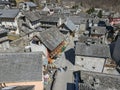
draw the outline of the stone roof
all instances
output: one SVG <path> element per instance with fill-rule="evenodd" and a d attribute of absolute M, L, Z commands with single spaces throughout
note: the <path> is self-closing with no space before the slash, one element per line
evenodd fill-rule
<path fill-rule="evenodd" d="M 106 28 L 107 27 L 94 26 L 92 26 L 90 30 L 90 32 L 93 36 L 94 34 L 97 35 L 105 35 L 107 31 Z"/>
<path fill-rule="evenodd" d="M 9 0 L 0 0 L 0 5 L 6 4 L 4 5 L 6 5 L 10 4 Z"/>
<path fill-rule="evenodd" d="M 40 22 L 52 22 L 57 23 L 59 21 L 59 17 L 57 16 L 43 16 L 40 18 Z"/>
<path fill-rule="evenodd" d="M 89 37 L 87 36 L 81 35 L 78 39 L 79 42 L 83 43 L 87 42 L 91 42 L 91 44 L 98 44 L 102 41 L 100 39 L 96 38 Z"/>
<path fill-rule="evenodd" d="M 69 19 L 75 24 L 79 25 L 83 23 L 86 23 L 87 19 L 88 18 L 83 18 L 79 16 L 77 16 L 73 15 L 75 16 L 70 16 Z"/>
<path fill-rule="evenodd" d="M 35 29 L 30 28 L 27 24 L 22 24 L 21 29 L 19 29 L 23 32 L 19 35 L 22 36 L 26 35 L 35 31 L 33 30 Z"/>
<path fill-rule="evenodd" d="M 70 31 L 74 31 L 76 28 L 75 24 L 70 20 L 67 18 L 66 22 L 64 22 L 64 24 Z"/>
<path fill-rule="evenodd" d="M 14 18 L 18 15 L 19 11 L 19 9 L 1 9 L 0 12 L 0 18 Z"/>
<path fill-rule="evenodd" d="M 90 44 L 82 43 L 78 42 L 76 45 L 75 54 L 79 56 L 85 56 L 92 57 L 105 58 L 109 58 L 110 57 L 110 53 L 109 46 L 108 45 L 94 44 Z"/>
<path fill-rule="evenodd" d="M 84 83 L 85 84 L 89 86 L 94 88 L 94 90 L 120 90 L 120 77 L 116 75 L 110 75 L 102 73 L 99 73 L 87 71 L 80 71 L 80 78 Z M 83 89 L 86 90 L 88 89 Z M 82 90 L 81 88 L 80 90 Z"/>
<path fill-rule="evenodd" d="M 27 19 L 28 19 L 32 22 L 39 20 L 41 18 L 40 13 L 39 11 L 24 11 L 23 13 Z"/>
<path fill-rule="evenodd" d="M 42 58 L 41 53 L 37 52 L 35 53 L 0 53 L 0 83 L 11 82 L 22 82 L 37 81 L 41 81 L 42 79 Z"/>
<path fill-rule="evenodd" d="M 53 50 L 63 41 L 64 41 L 64 37 L 62 33 L 60 33 L 60 31 L 56 28 L 51 28 L 48 30 L 46 30 L 42 32 L 40 32 L 40 37 L 39 35 L 41 42 L 42 40 L 42 42 L 48 49 L 52 51 Z"/>
<path fill-rule="evenodd" d="M 35 3 L 31 2 L 26 2 L 24 3 L 31 7 L 37 7 L 37 5 Z"/>

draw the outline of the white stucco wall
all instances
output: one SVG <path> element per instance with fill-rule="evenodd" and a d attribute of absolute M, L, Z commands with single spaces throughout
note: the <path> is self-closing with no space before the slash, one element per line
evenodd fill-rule
<path fill-rule="evenodd" d="M 57 25 L 58 26 L 62 25 L 62 23 L 65 22 L 61 19 L 63 18 L 59 18 Z"/>
<path fill-rule="evenodd" d="M 9 19 L 4 21 L 1 21 L 1 25 L 3 25 L 8 28 L 16 28 L 16 29 L 15 33 L 18 34 L 19 34 L 18 22 L 18 18 L 21 16 L 21 12 L 17 13 L 19 14 L 13 19 L 15 20 L 9 21 Z"/>
<path fill-rule="evenodd" d="M 13 21 L 3 21 L 0 23 L 6 27 L 17 27 L 17 23 L 15 21 L 11 22 Z"/>
<path fill-rule="evenodd" d="M 75 25 L 76 26 L 76 30 L 77 32 L 80 28 L 80 25 Z"/>
<path fill-rule="evenodd" d="M 98 26 L 98 24 L 94 24 L 93 26 Z"/>
<path fill-rule="evenodd" d="M 88 26 L 90 27 L 94 26 L 98 26 L 99 25 L 91 22 L 90 21 Z"/>
<path fill-rule="evenodd" d="M 31 27 L 35 28 L 34 29 L 40 26 L 41 23 L 39 22 Z"/>
<path fill-rule="evenodd" d="M 76 61 L 75 59 L 75 64 L 78 65 L 80 70 L 90 71 L 97 72 L 102 72 L 104 66 L 105 60 L 104 58 L 99 58 L 91 57 L 77 56 L 75 57 Z"/>
<path fill-rule="evenodd" d="M 88 26 L 91 27 L 92 27 L 92 23 L 89 23 Z"/>

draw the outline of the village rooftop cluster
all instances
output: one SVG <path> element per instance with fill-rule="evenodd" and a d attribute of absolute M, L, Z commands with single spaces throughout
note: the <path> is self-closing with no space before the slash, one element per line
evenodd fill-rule
<path fill-rule="evenodd" d="M 41 0 L 39 6 L 33 2 L 23 2 L 15 3 L 11 0 L 0 0 L 0 89 L 3 90 L 120 90 L 120 29 L 120 13 L 115 11 L 98 8 L 96 7 L 92 8 L 85 8 L 80 5 L 76 6 L 73 2 L 69 2 L 65 1 L 61 4 L 57 2 L 52 2 L 53 0 L 49 3 L 45 0 Z"/>

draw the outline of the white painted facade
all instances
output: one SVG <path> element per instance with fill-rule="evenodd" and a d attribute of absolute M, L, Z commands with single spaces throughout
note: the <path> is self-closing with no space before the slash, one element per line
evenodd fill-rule
<path fill-rule="evenodd" d="M 94 26 L 98 26 L 98 23 L 94 23 L 90 20 L 89 19 L 88 26 L 90 27 Z"/>
<path fill-rule="evenodd" d="M 75 35 L 75 40 L 78 40 L 79 35 L 80 31 L 80 25 L 74 25 L 76 26 Z"/>
<path fill-rule="evenodd" d="M 91 27 L 93 26 L 91 21 L 90 23 L 89 21 L 88 26 Z"/>
<path fill-rule="evenodd" d="M 75 25 L 76 26 L 76 30 L 77 32 L 80 28 L 80 25 Z"/>
<path fill-rule="evenodd" d="M 64 22 L 62 19 L 63 18 L 59 18 L 57 25 L 58 27 L 62 25 Z"/>
<path fill-rule="evenodd" d="M 91 57 L 81 56 L 76 56 L 75 59 L 76 59 L 75 64 L 80 67 L 78 68 L 81 70 L 89 71 L 98 72 L 103 72 L 103 70 L 106 59 L 102 58 Z"/>
<path fill-rule="evenodd" d="M 5 20 L 7 21 L 1 21 L 1 26 L 5 26 L 6 28 L 10 28 L 11 31 L 9 32 L 15 32 L 13 33 L 19 34 L 19 31 L 17 23 L 17 19 L 16 19 L 12 21 L 7 20 L 9 21 Z M 12 29 L 13 27 L 13 31 Z"/>
<path fill-rule="evenodd" d="M 15 33 L 18 34 L 19 34 L 18 22 L 18 18 L 21 16 L 21 12 L 19 12 L 17 16 L 14 18 L 13 19 L 13 20 L 6 19 L 6 20 L 1 21 L 1 26 L 5 26 L 7 28 L 16 28 Z"/>
<path fill-rule="evenodd" d="M 14 21 L 3 21 L 0 23 L 6 27 L 16 27 L 17 25 L 18 24 Z"/>
<path fill-rule="evenodd" d="M 89 27 L 96 26 L 98 26 L 98 24 L 94 23 L 89 23 Z"/>
<path fill-rule="evenodd" d="M 50 9 L 46 6 L 41 10 L 43 11 L 50 12 Z"/>
<path fill-rule="evenodd" d="M 98 24 L 94 23 L 93 26 L 98 26 Z"/>
<path fill-rule="evenodd" d="M 7 19 L 3 21 L 1 21 L 1 25 L 4 25 L 6 27 L 17 27 L 17 20 L 21 14 L 22 13 L 18 13 L 18 14 L 15 18 L 14 17 L 12 21 L 8 19 Z"/>

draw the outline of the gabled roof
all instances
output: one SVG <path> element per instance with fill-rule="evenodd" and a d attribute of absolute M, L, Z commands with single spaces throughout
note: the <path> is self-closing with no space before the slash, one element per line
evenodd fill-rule
<path fill-rule="evenodd" d="M 57 23 L 59 21 L 59 17 L 55 16 L 57 17 L 51 16 L 43 16 L 40 18 L 40 22 L 50 22 Z"/>
<path fill-rule="evenodd" d="M 41 32 L 40 33 L 40 39 L 47 48 L 52 51 L 53 50 L 63 41 L 64 41 L 64 37 L 62 33 L 60 33 L 60 31 L 56 28 L 49 28 L 51 29 Z"/>
<path fill-rule="evenodd" d="M 54 13 L 59 13 L 63 11 L 63 8 L 59 6 L 57 6 L 53 8 Z"/>
<path fill-rule="evenodd" d="M 88 41 L 94 44 L 96 43 L 99 44 L 100 43 L 100 39 L 96 38 L 89 37 L 87 36 L 81 35 L 78 39 L 79 42 L 84 43 Z"/>
<path fill-rule="evenodd" d="M 49 12 L 51 10 L 46 6 L 41 10 L 44 11 Z"/>
<path fill-rule="evenodd" d="M 35 53 L 0 53 L 0 83 L 11 82 L 22 82 L 37 81 L 41 81 L 42 79 L 42 58 L 41 53 L 37 52 Z"/>
<path fill-rule="evenodd" d="M 80 78 L 84 83 L 85 84 L 86 84 L 95 88 L 95 90 L 111 90 L 109 89 L 114 90 L 120 90 L 120 76 L 118 75 L 111 75 L 113 74 L 109 75 L 111 74 L 100 73 L 88 71 L 80 71 Z M 90 89 L 79 89 L 82 90 L 92 90 Z M 96 88 L 95 85 L 99 86 Z M 91 86 L 91 81 L 93 83 Z"/>
<path fill-rule="evenodd" d="M 27 19 L 28 19 L 32 22 L 39 20 L 41 16 L 40 15 L 39 11 L 27 11 L 23 12 L 23 13 Z"/>
<path fill-rule="evenodd" d="M 80 16 L 70 16 L 69 19 L 75 24 L 80 24 L 81 22 Z"/>
<path fill-rule="evenodd" d="M 86 13 L 81 11 L 81 13 L 80 11 L 77 15 L 81 17 L 82 18 L 90 18 L 91 16 L 90 15 Z"/>
<path fill-rule="evenodd" d="M 9 0 L 0 0 L 0 5 L 6 4 L 4 5 L 10 4 Z"/>
<path fill-rule="evenodd" d="M 78 42 L 76 45 L 75 54 L 78 56 L 85 56 L 92 57 L 105 58 L 109 58 L 110 57 L 110 53 L 109 46 L 108 45 L 94 44 L 86 45 L 88 44 Z"/>
<path fill-rule="evenodd" d="M 31 7 L 37 7 L 37 5 L 35 3 L 31 2 L 26 2 L 24 3 Z"/>
<path fill-rule="evenodd" d="M 92 26 L 91 29 L 91 34 L 101 35 L 105 35 L 107 31 L 106 27 L 94 26 Z"/>
<path fill-rule="evenodd" d="M 26 24 L 22 24 L 21 28 L 19 29 L 25 33 L 23 35 L 26 35 L 35 31 Z M 22 34 L 21 35 L 22 35 Z"/>
<path fill-rule="evenodd" d="M 52 17 L 56 17 L 59 18 L 57 17 L 64 19 L 66 19 L 66 16 L 64 14 L 60 13 L 55 13 L 50 16 Z"/>
<path fill-rule="evenodd" d="M 41 16 L 44 15 L 42 16 L 47 16 L 48 12 L 46 11 L 41 11 L 39 12 Z"/>
<path fill-rule="evenodd" d="M 71 31 L 74 31 L 76 28 L 75 24 L 70 20 L 67 18 L 66 22 L 64 22 L 65 26 Z"/>
<path fill-rule="evenodd" d="M 19 9 L 1 9 L 0 12 L 0 18 L 14 18 L 18 15 L 19 11 Z"/>
<path fill-rule="evenodd" d="M 70 16 L 69 19 L 75 24 L 79 25 L 83 23 L 86 23 L 87 19 L 88 18 L 79 17 L 81 16 L 77 16 L 73 15 L 75 16 Z"/>

